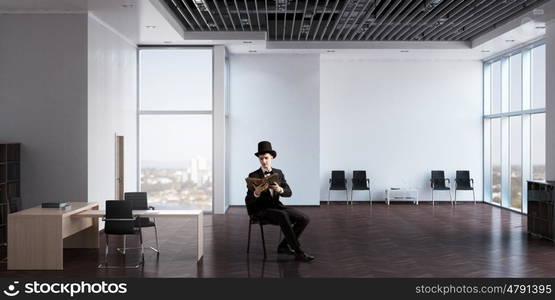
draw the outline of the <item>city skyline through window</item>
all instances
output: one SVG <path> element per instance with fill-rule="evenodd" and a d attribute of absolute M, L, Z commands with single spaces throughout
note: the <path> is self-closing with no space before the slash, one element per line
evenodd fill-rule
<path fill-rule="evenodd" d="M 165 49 L 140 49 L 139 92 L 139 168 L 140 190 L 148 193 L 149 202 L 157 208 L 166 209 L 201 209 L 205 211 L 212 211 L 212 59 L 212 49 L 163 48 Z"/>

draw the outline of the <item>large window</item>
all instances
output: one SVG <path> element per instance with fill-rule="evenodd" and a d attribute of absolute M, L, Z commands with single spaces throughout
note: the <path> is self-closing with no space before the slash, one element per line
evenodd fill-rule
<path fill-rule="evenodd" d="M 212 94 L 212 50 L 195 48 L 143 48 L 139 53 L 139 154 L 140 190 L 148 193 L 149 201 L 158 208 L 193 209 L 212 210 Z"/>
<path fill-rule="evenodd" d="M 545 180 L 545 136 L 546 132 L 545 115 L 545 71 L 545 45 L 537 44 L 484 63 L 484 151 L 485 175 L 484 194 L 486 201 L 526 213 L 526 180 Z"/>

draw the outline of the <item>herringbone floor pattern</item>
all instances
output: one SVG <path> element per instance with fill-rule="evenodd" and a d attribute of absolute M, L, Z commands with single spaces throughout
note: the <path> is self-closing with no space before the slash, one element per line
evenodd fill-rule
<path fill-rule="evenodd" d="M 275 252 L 278 242 L 278 227 L 266 225 L 265 229 L 269 258 L 263 261 L 259 227 L 253 227 L 251 254 L 247 257 L 246 249 L 248 218 L 243 207 L 231 207 L 226 215 L 205 216 L 205 256 L 201 264 L 195 265 L 195 220 L 185 222 L 176 219 L 158 220 L 159 224 L 161 256 L 158 260 L 152 251 L 147 250 L 145 267 L 137 270 L 97 270 L 96 266 L 104 258 L 103 244 L 100 250 L 73 249 L 65 252 L 65 271 L 6 271 L 6 265 L 1 266 L 0 276 L 7 277 L 232 277 L 463 277 L 555 277 L 555 244 L 549 241 L 531 238 L 526 233 L 526 216 L 484 204 L 465 204 L 454 206 L 447 204 L 432 206 L 426 203 L 418 205 L 402 204 L 386 205 L 376 203 L 372 206 L 365 204 L 346 205 L 340 204 L 298 208 L 310 216 L 311 222 L 300 240 L 304 249 L 318 259 L 311 263 L 297 263 L 290 256 L 280 255 Z M 152 230 L 145 229 L 145 244 L 154 244 Z M 133 264 L 138 257 L 131 253 L 127 255 L 127 263 Z M 115 253 L 109 256 L 112 263 L 123 263 Z"/>

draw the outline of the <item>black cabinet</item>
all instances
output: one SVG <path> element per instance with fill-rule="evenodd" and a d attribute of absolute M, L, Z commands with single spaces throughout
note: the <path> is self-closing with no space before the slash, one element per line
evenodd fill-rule
<path fill-rule="evenodd" d="M 532 235 L 548 239 L 555 241 L 554 230 L 555 221 L 554 219 L 555 191 L 555 182 L 528 181 L 528 213 L 527 217 L 528 229 L 528 233 Z"/>

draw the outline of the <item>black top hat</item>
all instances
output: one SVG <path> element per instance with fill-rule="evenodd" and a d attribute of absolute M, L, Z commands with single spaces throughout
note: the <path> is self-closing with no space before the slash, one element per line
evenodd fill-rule
<path fill-rule="evenodd" d="M 254 155 L 258 157 L 259 155 L 267 153 L 271 154 L 273 157 L 274 159 L 277 155 L 276 151 L 273 150 L 270 142 L 266 141 L 262 141 L 258 143 L 258 153 L 257 151 Z"/>

